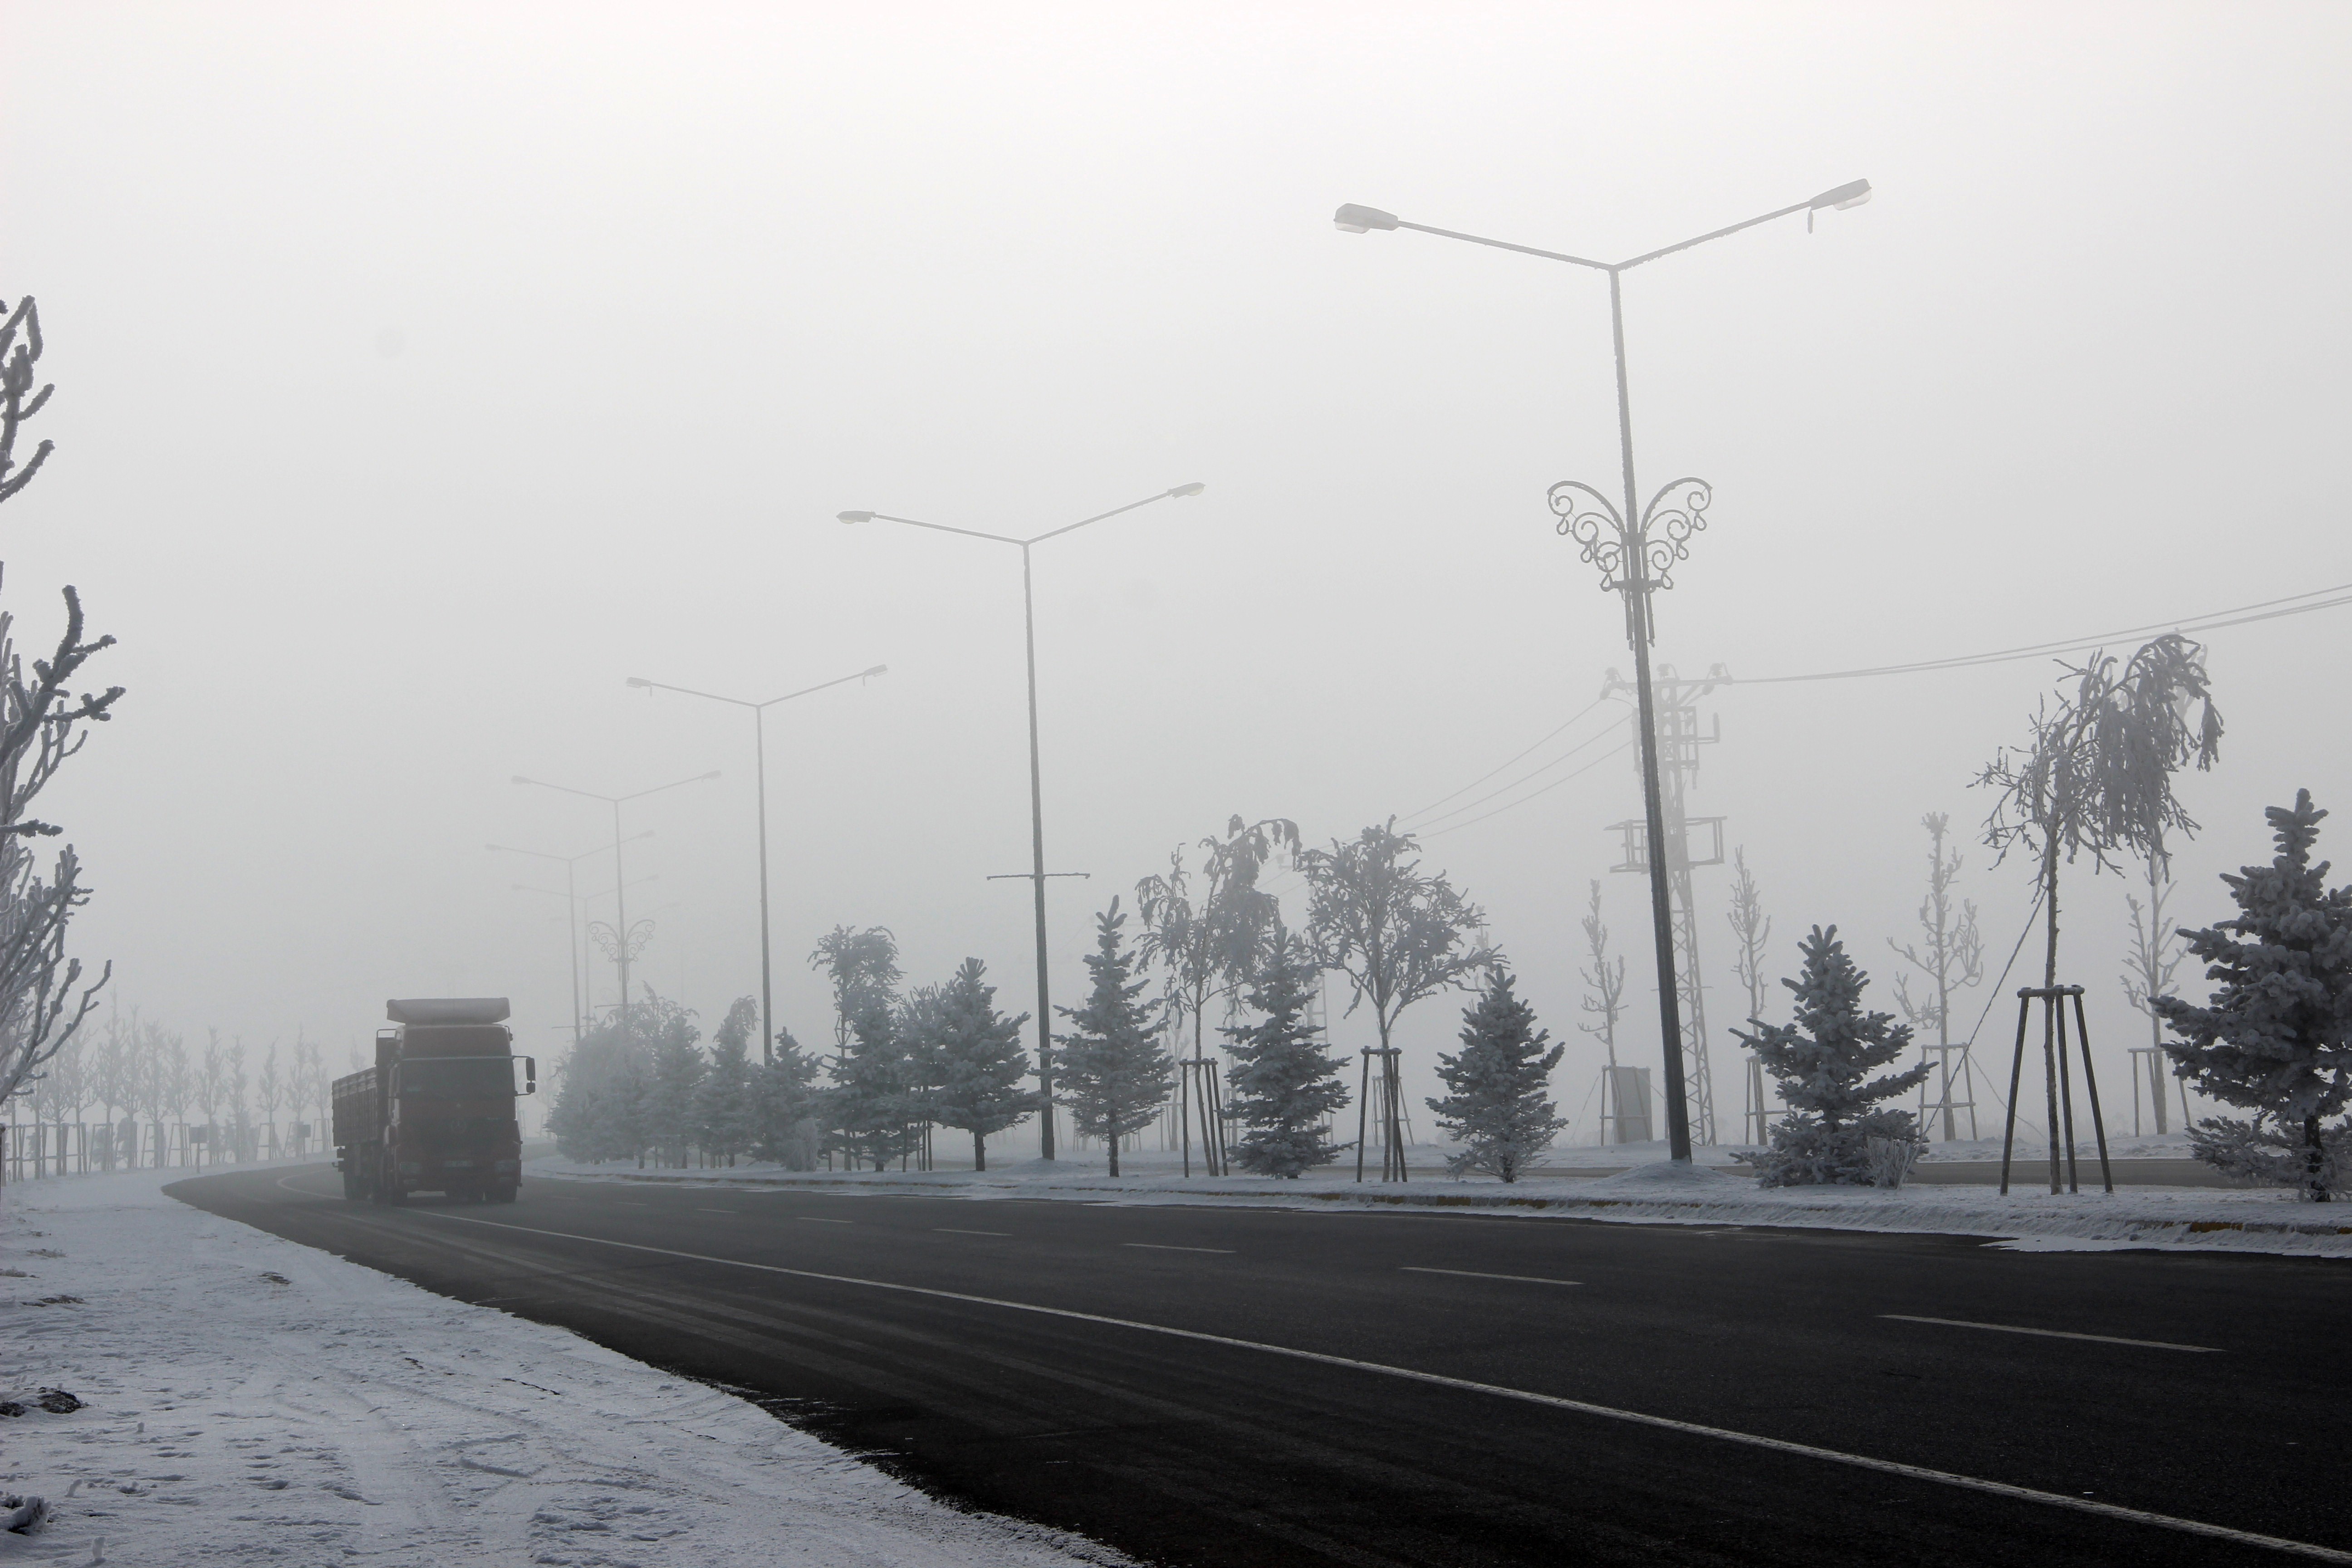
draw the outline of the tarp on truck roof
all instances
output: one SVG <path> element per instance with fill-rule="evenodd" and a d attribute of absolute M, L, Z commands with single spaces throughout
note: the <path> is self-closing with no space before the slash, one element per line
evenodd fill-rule
<path fill-rule="evenodd" d="M 387 1016 L 392 1022 L 415 1026 L 485 1025 L 503 1022 L 510 1016 L 509 999 L 503 997 L 481 998 L 417 998 L 387 1000 Z"/>

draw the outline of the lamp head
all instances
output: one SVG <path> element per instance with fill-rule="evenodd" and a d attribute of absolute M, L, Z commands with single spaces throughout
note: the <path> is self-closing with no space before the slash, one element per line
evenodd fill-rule
<path fill-rule="evenodd" d="M 530 784 L 533 781 L 521 775 L 514 775 L 509 782 L 515 784 L 519 785 Z"/>
<path fill-rule="evenodd" d="M 701 782 L 716 780 L 721 777 L 722 773 L 720 770 L 714 770 L 699 777 Z"/>
<path fill-rule="evenodd" d="M 855 524 L 871 521 L 876 514 L 870 510 L 845 510 L 837 513 L 837 521 L 845 524 Z"/>
<path fill-rule="evenodd" d="M 866 679 L 888 673 L 888 667 L 885 665 L 877 665 L 859 673 L 861 679 Z"/>
<path fill-rule="evenodd" d="M 634 689 L 650 689 L 654 683 L 641 678 L 631 677 L 625 679 L 625 686 Z"/>
<path fill-rule="evenodd" d="M 1394 230 L 1400 226 L 1395 215 L 1378 209 L 1354 204 L 1346 204 L 1338 208 L 1332 220 L 1339 231 L 1360 234 L 1373 229 Z"/>
<path fill-rule="evenodd" d="M 1205 488 L 1204 483 L 1196 481 L 1178 486 L 1167 492 L 1168 496 L 1174 498 L 1183 498 L 1196 496 L 1202 492 Z"/>
<path fill-rule="evenodd" d="M 1826 208 L 1843 210 L 1864 205 L 1871 199 L 1873 192 L 1869 182 L 1865 179 L 1854 181 L 1818 195 L 1808 205 L 1810 209 L 1816 211 Z"/>

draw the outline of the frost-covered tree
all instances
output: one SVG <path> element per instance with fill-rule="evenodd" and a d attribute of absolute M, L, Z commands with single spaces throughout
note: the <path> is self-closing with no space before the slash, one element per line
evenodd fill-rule
<path fill-rule="evenodd" d="M 1056 1009 L 1074 1027 L 1057 1037 L 1061 1051 L 1056 1084 L 1058 1100 L 1069 1110 L 1077 1133 L 1104 1141 L 1110 1176 L 1119 1173 L 1119 1139 L 1149 1125 L 1170 1098 L 1174 1068 L 1160 1036 L 1159 1005 L 1138 1000 L 1150 982 L 1133 976 L 1141 956 L 1128 952 L 1124 935 L 1125 917 L 1117 896 L 1098 917 L 1097 951 L 1085 959 L 1091 979 L 1091 994 L 1083 1007 Z"/>
<path fill-rule="evenodd" d="M 1564 1047 L 1549 1045 L 1549 1032 L 1537 1027 L 1533 1008 L 1515 994 L 1515 978 L 1499 963 L 1492 968 L 1486 987 L 1465 1012 L 1458 1053 L 1439 1058 L 1437 1074 L 1448 1091 L 1444 1098 L 1426 1100 L 1441 1126 L 1462 1148 L 1448 1159 L 1449 1174 L 1478 1170 L 1511 1184 L 1540 1160 L 1566 1122 L 1549 1096 L 1549 1075 L 1562 1058 Z"/>
<path fill-rule="evenodd" d="M 994 1006 L 995 988 L 987 983 L 982 960 L 968 957 L 936 997 L 935 1030 L 928 1055 L 935 1065 L 936 1084 L 929 1093 L 929 1113 L 937 1122 L 972 1133 L 975 1171 L 985 1171 L 985 1138 L 1025 1120 L 1038 1110 L 1038 1092 L 1021 1086 L 1030 1071 L 1030 1058 L 1020 1043 L 1021 1029 L 1030 1019 L 1026 1014 L 1007 1017 Z"/>
<path fill-rule="evenodd" d="M 869 996 L 850 1021 L 846 1045 L 829 1065 L 832 1079 L 822 1100 L 831 1146 L 843 1153 L 848 1168 L 855 1169 L 861 1158 L 878 1172 L 908 1152 L 910 1119 L 910 1048 L 903 1029 L 903 1010 L 877 996 Z"/>
<path fill-rule="evenodd" d="M 14 613 L 0 611 L 0 1104 L 24 1090 L 83 1024 L 110 975 L 110 963 L 94 984 L 83 985 L 81 963 L 66 952 L 68 927 L 89 898 L 75 847 L 65 846 L 45 870 L 34 851 L 34 840 L 58 836 L 61 828 L 31 815 L 36 798 L 88 738 L 89 725 L 108 721 L 122 689 L 72 691 L 89 660 L 113 644 L 112 637 L 87 637 L 78 591 L 67 586 L 63 634 L 47 656 L 26 658 L 16 641 Z M 41 411 L 54 390 L 35 371 L 45 349 L 35 300 L 26 295 L 12 308 L 0 298 L 0 503 L 18 496 L 51 454 L 53 445 L 44 438 L 26 460 L 16 456 L 21 426 Z"/>
<path fill-rule="evenodd" d="M 1790 1113 L 1771 1129 L 1769 1149 L 1742 1158 L 1758 1166 L 1762 1185 L 1868 1183 L 1871 1176 L 1866 1141 L 1874 1136 L 1910 1143 L 1918 1140 L 1914 1114 L 1881 1104 L 1918 1087 L 1933 1068 L 1927 1063 L 1874 1079 L 1872 1072 L 1895 1062 L 1911 1047 L 1911 1030 L 1885 1013 L 1863 1011 L 1861 995 L 1869 983 L 1836 938 L 1836 927 L 1816 928 L 1800 943 L 1804 964 L 1800 977 L 1781 982 L 1795 994 L 1793 1022 L 1786 1026 L 1764 1025 L 1738 1037 L 1771 1074 Z"/>
<path fill-rule="evenodd" d="M 2144 906 L 2137 896 L 2126 895 L 2132 928 L 2132 945 L 2127 951 L 2121 983 L 2127 1002 L 2148 1018 L 2151 1033 L 2147 1089 L 2152 1104 L 2154 1129 L 2159 1135 L 2168 1131 L 2163 1048 L 2165 1044 L 2163 1016 L 2151 999 L 2177 995 L 2175 974 L 2187 954 L 2180 933 L 2168 918 L 2167 906 L 2176 889 L 2165 857 L 2151 855 L 2144 859 L 2148 900 Z M 2185 1086 L 2181 1089 L 2184 1126 L 2189 1119 Z"/>
<path fill-rule="evenodd" d="M 2225 1166 L 2233 1157 L 2251 1173 L 2292 1179 L 2309 1201 L 2329 1201 L 2342 1181 L 2337 1166 L 2352 1139 L 2345 1127 L 2326 1125 L 2352 1101 L 2352 887 L 2326 889 L 2327 862 L 2311 859 L 2324 812 L 2303 789 L 2294 806 L 2267 809 L 2278 850 L 2272 864 L 2222 877 L 2241 911 L 2236 919 L 2185 933 L 2189 952 L 2207 963 L 2206 977 L 2219 983 L 2206 1006 L 2171 996 L 2151 1000 L 2178 1039 L 2165 1043 L 2177 1072 L 2212 1098 L 2257 1112 L 2252 1123 L 2208 1118 L 2196 1128 L 2199 1155 Z"/>
<path fill-rule="evenodd" d="M 755 1068 L 749 1058 L 749 1047 L 760 1029 L 758 999 L 748 995 L 737 999 L 714 1034 L 708 1069 L 695 1091 L 692 1114 L 695 1139 L 714 1161 L 732 1164 L 737 1156 L 747 1151 L 752 1140 L 754 1117 L 750 1087 Z"/>
<path fill-rule="evenodd" d="M 656 1150 L 657 1163 L 685 1164 L 693 1138 L 696 1094 L 709 1068 L 690 1010 L 649 994 L 649 1000 L 656 1005 L 657 1030 L 649 1037 L 650 1051 L 648 1064 L 650 1100 L 645 1109 L 649 1142 Z"/>
<path fill-rule="evenodd" d="M 1898 976 L 1895 991 L 1896 1005 L 1914 1031 L 1934 1030 L 1937 1041 L 1938 1097 L 1943 1138 L 1948 1142 L 1957 1139 L 1957 1118 L 1952 1095 L 1950 1013 L 1954 992 L 1982 983 L 1982 949 L 1974 901 L 1956 897 L 1956 879 L 1963 863 L 1957 851 L 1948 852 L 1948 814 L 1926 813 L 1921 824 L 1930 837 L 1928 888 L 1917 914 L 1924 942 L 1917 945 L 1888 940 L 1890 948 L 1921 973 L 1925 987 L 1915 1000 L 1906 976 Z"/>
<path fill-rule="evenodd" d="M 2036 712 L 2026 746 L 2002 750 L 1974 782 L 1999 791 L 1999 800 L 1987 824 L 1986 841 L 2004 857 L 2016 847 L 2036 855 L 2045 924 L 2045 989 L 2057 986 L 2060 866 L 2087 856 L 2095 870 L 2115 867 L 2118 854 L 2163 855 L 2170 833 L 2191 834 L 2198 826 L 2173 793 L 2173 775 L 2189 763 L 2206 771 L 2216 759 L 2223 726 L 2211 700 L 2201 646 L 2174 632 L 2151 640 L 2125 662 L 2097 651 L 2083 666 L 2065 666 L 2069 686 Z"/>
<path fill-rule="evenodd" d="M 1224 838 L 1203 837 L 1198 901 L 1181 846 L 1171 854 L 1170 873 L 1140 879 L 1135 891 L 1144 931 L 1140 944 L 1143 956 L 1165 964 L 1171 1026 L 1180 1043 L 1189 1026 L 1192 1061 L 1202 1063 L 1206 1016 L 1213 1002 L 1232 1000 L 1254 975 L 1278 920 L 1277 900 L 1257 884 L 1262 869 L 1281 851 L 1296 851 L 1300 841 L 1296 823 L 1272 817 L 1249 825 L 1237 813 L 1229 819 Z M 1213 1108 L 1204 1100 L 1211 1082 L 1204 1069 L 1188 1075 L 1181 1101 L 1189 1172 L 1190 1122 L 1198 1100 L 1207 1173 L 1220 1175 L 1221 1130 L 1212 1125 Z"/>
<path fill-rule="evenodd" d="M 1328 1140 L 1328 1121 L 1350 1100 L 1339 1068 L 1308 1014 L 1318 993 L 1321 967 L 1311 942 L 1276 930 L 1270 952 L 1244 998 L 1247 1007 L 1260 1016 L 1255 1023 L 1223 1028 L 1234 1063 L 1230 1112 L 1247 1130 L 1232 1152 L 1234 1162 L 1251 1173 L 1295 1179 L 1307 1169 L 1334 1162 L 1346 1147 Z"/>
<path fill-rule="evenodd" d="M 754 1156 L 798 1172 L 814 1169 L 822 1140 L 817 1113 L 818 1092 L 813 1086 L 821 1070 L 820 1063 L 803 1048 L 789 1029 L 779 1029 L 769 1061 L 752 1068 L 749 1094 L 751 1129 L 749 1146 Z"/>
<path fill-rule="evenodd" d="M 1449 988 L 1471 988 L 1488 967 L 1503 960 L 1500 951 L 1483 940 L 1485 914 L 1453 886 L 1444 873 L 1422 870 L 1415 837 L 1397 831 L 1393 820 L 1363 828 L 1354 840 L 1304 853 L 1301 859 L 1310 889 L 1307 935 L 1322 967 L 1344 973 L 1352 986 L 1349 1013 L 1369 1001 L 1382 1052 L 1391 1050 L 1395 1022 L 1410 1005 Z M 1384 1134 L 1402 1174 L 1402 1131 L 1392 1112 Z M 1384 1071 L 1395 1072 L 1398 1058 L 1383 1056 Z"/>

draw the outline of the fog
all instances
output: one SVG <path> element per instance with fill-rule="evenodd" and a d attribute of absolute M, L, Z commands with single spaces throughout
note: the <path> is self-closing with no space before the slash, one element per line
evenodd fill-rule
<path fill-rule="evenodd" d="M 1658 602 L 1659 660 L 1754 679 L 1975 653 L 2199 616 L 2347 579 L 2332 459 L 2346 417 L 2349 16 L 2328 6 L 1227 6 L 5 5 L 0 5 L 0 291 L 39 298 L 55 458 L 0 519 L 9 602 L 37 641 L 77 584 L 129 698 L 47 797 L 98 889 L 74 939 L 128 1007 L 194 1032 L 362 1041 L 391 994 L 511 994 L 520 1039 L 552 1056 L 571 1022 L 564 927 L 559 868 L 486 852 L 490 842 L 572 855 L 610 840 L 606 809 L 511 777 L 619 795 L 720 769 L 723 775 L 628 805 L 630 909 L 658 922 L 638 974 L 716 1020 L 759 983 L 751 721 L 736 710 L 624 686 L 629 676 L 761 700 L 887 662 L 890 672 L 771 710 L 769 773 L 778 1017 L 811 1044 L 828 1033 L 826 989 L 803 955 L 836 922 L 891 927 L 917 982 L 981 955 L 1013 1007 L 1033 1008 L 1028 889 L 1029 834 L 1017 552 L 837 513 L 854 508 L 1025 536 L 1196 479 L 1208 487 L 1039 546 L 1035 560 L 1046 847 L 1051 908 L 1057 1000 L 1078 1000 L 1091 912 L 1233 816 L 1292 817 L 1313 842 L 1439 803 L 1587 706 L 1627 659 L 1621 605 L 1552 528 L 1547 486 L 1619 483 L 1605 279 L 1415 233 L 1336 233 L 1339 202 L 1577 255 L 1624 258 L 1868 177 L 1870 205 L 1781 221 L 1627 275 L 1633 424 L 1643 488 L 1692 473 L 1716 486 L 1710 525 Z M 2057 674 L 2037 659 L 1882 679 L 1726 687 L 1690 810 L 1722 816 L 1762 882 L 1781 973 L 1808 925 L 1839 924 L 1892 1006 L 1890 937 L 1914 938 L 1930 809 L 1952 814 L 1995 970 L 2027 918 L 2032 876 L 1973 842 L 1991 801 L 1967 785 Z M 1577 1023 L 1580 914 L 1595 877 L 1629 968 L 1628 1057 L 1656 1058 L 1642 879 L 1609 872 L 1639 781 L 1622 754 L 1509 810 L 1435 820 L 1426 854 L 1485 906 L 1544 1022 L 1571 1043 L 1555 1088 L 1573 1113 L 1600 1058 Z M 2344 808 L 2343 611 L 2212 632 L 2222 763 L 2181 786 L 2205 831 L 2177 851 L 2182 921 L 2227 912 L 2214 873 L 2270 854 L 2260 811 L 2304 787 Z M 2074 874 L 2061 957 L 2115 1075 L 2147 1027 L 2118 992 L 2128 879 Z M 1724 868 L 1697 872 L 1719 1106 L 1738 1116 Z M 1438 1000 L 1407 1014 L 1402 1037 L 1416 1115 L 1459 1009 Z M 1474 792 L 1483 795 L 1598 730 L 1612 705 Z"/>

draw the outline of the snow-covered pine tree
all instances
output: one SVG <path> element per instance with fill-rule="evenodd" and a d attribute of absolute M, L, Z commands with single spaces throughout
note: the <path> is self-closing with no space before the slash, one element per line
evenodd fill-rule
<path fill-rule="evenodd" d="M 2330 1201 L 2352 1129 L 2324 1125 L 2352 1101 L 2352 888 L 2326 889 L 2329 863 L 2310 858 L 2325 812 L 2301 789 L 2294 805 L 2266 810 L 2279 850 L 2272 864 L 2222 877 L 2242 912 L 2236 919 L 2185 933 L 2189 952 L 2208 963 L 2207 978 L 2221 983 L 2204 1007 L 2173 995 L 2150 999 L 2178 1039 L 2164 1043 L 2177 1072 L 2210 1097 L 2256 1111 L 2252 1123 L 2206 1118 L 2193 1132 L 2200 1157 L 2294 1183 L 2309 1201 Z"/>
<path fill-rule="evenodd" d="M 697 1140 L 716 1163 L 732 1163 L 736 1156 L 748 1149 L 752 1136 L 752 1107 L 749 1089 L 754 1068 L 748 1057 L 749 1045 L 760 1026 L 758 999 L 748 995 L 737 999 L 714 1034 L 709 1068 L 694 1093 L 691 1118 Z"/>
<path fill-rule="evenodd" d="M 751 1132 L 749 1146 L 756 1158 L 771 1161 L 794 1172 L 814 1170 L 821 1142 L 818 1092 L 812 1087 L 821 1065 L 803 1049 L 789 1029 L 779 1029 L 771 1060 L 752 1068 L 749 1094 Z"/>
<path fill-rule="evenodd" d="M 1267 956 L 1245 995 L 1246 1005 L 1262 1016 L 1255 1025 L 1223 1026 L 1227 1050 L 1234 1059 L 1227 1111 L 1249 1130 L 1232 1152 L 1233 1162 L 1252 1173 L 1295 1179 L 1306 1169 L 1334 1162 L 1344 1149 L 1328 1139 L 1324 1124 L 1350 1100 L 1339 1068 L 1307 1017 L 1321 970 L 1313 946 L 1304 938 L 1283 933 L 1277 925 Z"/>
<path fill-rule="evenodd" d="M 1916 1088 L 1933 1069 L 1929 1062 L 1874 1079 L 1868 1074 L 1898 1059 L 1911 1047 L 1911 1030 L 1885 1013 L 1864 1013 L 1860 999 L 1868 981 L 1836 938 L 1836 927 L 1816 928 L 1800 944 L 1804 962 L 1801 978 L 1781 983 L 1795 994 L 1794 1020 L 1790 1025 L 1760 1025 L 1754 1035 L 1734 1032 L 1773 1076 L 1790 1114 L 1772 1128 L 1768 1150 L 1740 1157 L 1758 1166 L 1762 1185 L 1865 1184 L 1872 1179 L 1866 1143 L 1870 1136 L 1916 1142 L 1919 1133 L 1912 1112 L 1882 1107 L 1881 1103 Z"/>
<path fill-rule="evenodd" d="M 930 1115 L 941 1124 L 969 1131 L 974 1135 L 974 1170 L 985 1171 L 985 1137 L 1026 1119 L 1038 1109 L 1037 1092 L 1021 1086 L 1031 1070 L 1028 1054 L 1020 1047 L 1020 1032 L 1030 1016 L 1004 1016 L 992 1005 L 996 989 L 985 982 L 982 961 L 968 957 L 939 995 L 935 1039 L 931 1042 L 938 1081 L 931 1094 Z"/>
<path fill-rule="evenodd" d="M 1149 982 L 1132 977 L 1139 957 L 1126 950 L 1123 928 L 1127 920 L 1115 895 L 1108 909 L 1097 917 L 1097 948 L 1086 961 L 1092 981 L 1091 994 L 1084 1007 L 1055 1009 L 1075 1026 L 1056 1038 L 1061 1047 L 1056 1085 L 1060 1102 L 1070 1110 L 1077 1133 L 1105 1142 L 1110 1176 L 1119 1175 L 1118 1139 L 1150 1124 L 1169 1099 L 1172 1086 L 1172 1063 L 1159 1036 L 1159 1004 L 1138 1001 Z"/>
<path fill-rule="evenodd" d="M 1492 968 L 1486 986 L 1464 1014 L 1460 1052 L 1439 1058 L 1437 1071 L 1449 1094 L 1426 1101 L 1443 1129 L 1463 1147 L 1448 1159 L 1448 1173 L 1458 1176 L 1468 1171 L 1482 1171 L 1510 1184 L 1538 1163 L 1566 1122 L 1549 1096 L 1549 1075 L 1563 1056 L 1564 1047 L 1550 1046 L 1549 1033 L 1537 1027 L 1532 1007 L 1515 994 L 1513 976 L 1499 963 Z"/>
<path fill-rule="evenodd" d="M 824 1097 L 827 1125 L 852 1170 L 861 1156 L 877 1171 L 885 1169 L 907 1150 L 909 1127 L 909 1046 L 902 1027 L 903 1016 L 895 1003 L 870 995 L 850 1020 L 846 1048 L 831 1064 L 834 1081 Z"/>
<path fill-rule="evenodd" d="M 658 1018 L 650 1038 L 649 1100 L 646 1111 L 650 1142 L 656 1149 L 657 1163 L 684 1165 L 693 1136 L 695 1094 L 707 1071 L 707 1062 L 698 1042 L 700 1030 L 691 1022 L 692 1013 L 676 1002 L 650 995 L 647 1009 Z"/>

